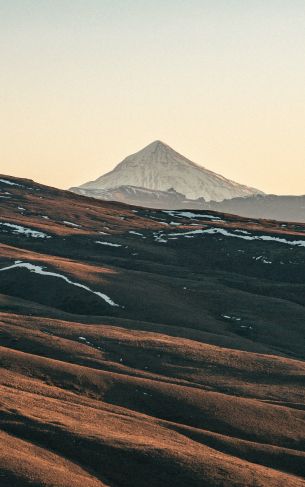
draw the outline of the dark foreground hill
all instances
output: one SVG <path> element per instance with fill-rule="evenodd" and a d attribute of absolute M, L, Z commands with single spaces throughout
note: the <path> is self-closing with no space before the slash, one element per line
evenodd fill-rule
<path fill-rule="evenodd" d="M 0 485 L 4 487 L 45 486 L 49 487 L 266 486 L 305 486 L 305 412 L 304 365 L 305 225 L 244 218 L 211 212 L 151 210 L 95 200 L 39 185 L 31 181 L 0 176 L 1 215 L 0 298 L 1 307 L 0 342 Z"/>

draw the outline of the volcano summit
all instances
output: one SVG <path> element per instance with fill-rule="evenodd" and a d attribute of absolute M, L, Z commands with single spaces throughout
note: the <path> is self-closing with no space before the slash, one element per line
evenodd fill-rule
<path fill-rule="evenodd" d="M 180 154 L 163 142 L 156 140 L 138 152 L 127 157 L 111 171 L 95 180 L 84 184 L 76 188 L 70 188 L 73 192 L 102 199 L 124 199 L 122 194 L 130 193 L 134 195 L 134 199 L 138 202 L 140 193 L 149 190 L 151 199 L 170 198 L 175 193 L 179 195 L 181 201 L 195 200 L 220 201 L 237 197 L 245 197 L 263 193 L 259 190 L 239 184 L 213 172 L 193 162 Z M 145 198 L 149 197 L 146 192 Z"/>

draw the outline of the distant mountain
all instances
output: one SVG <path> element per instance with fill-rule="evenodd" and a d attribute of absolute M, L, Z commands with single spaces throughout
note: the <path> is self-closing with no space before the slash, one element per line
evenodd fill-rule
<path fill-rule="evenodd" d="M 103 199 L 106 195 L 105 190 L 110 190 L 114 193 L 117 188 L 130 187 L 166 192 L 173 189 L 187 200 L 195 200 L 199 199 L 219 201 L 236 197 L 244 197 L 263 193 L 258 190 L 229 180 L 203 167 L 196 164 L 183 156 L 161 141 L 156 141 L 134 154 L 129 156 L 117 165 L 115 169 L 94 181 L 86 183 L 77 188 L 70 188 L 74 192 Z"/>
<path fill-rule="evenodd" d="M 299 222 L 305 222 L 305 196 L 289 196 L 267 195 L 256 195 L 246 198 L 236 198 L 229 200 L 225 200 L 221 202 L 208 202 L 204 203 L 204 208 L 216 211 L 237 214 L 245 217 L 256 218 L 274 219 L 277 220 Z"/>
<path fill-rule="evenodd" d="M 103 190 L 99 189 L 94 189 L 88 190 L 81 187 L 72 189 L 74 193 L 106 201 L 115 201 L 138 206 L 142 206 L 150 208 L 175 209 L 185 208 L 198 209 L 202 209 L 205 204 L 204 198 L 199 198 L 196 200 L 187 199 L 183 194 L 177 192 L 172 188 L 167 191 L 152 190 L 144 188 L 132 186 L 121 186 L 116 188 Z"/>
<path fill-rule="evenodd" d="M 179 193 L 173 189 L 166 191 L 160 191 L 131 186 L 121 186 L 116 188 L 103 190 L 97 189 L 73 188 L 73 192 L 98 199 L 110 201 L 116 201 L 128 204 L 152 208 L 161 208 L 170 210 L 181 209 L 203 209 L 235 214 L 251 218 L 257 218 L 272 219 L 284 221 L 305 222 L 305 196 L 288 196 L 266 195 L 260 194 L 247 197 L 241 197 L 223 200 L 222 202 L 212 201 L 206 202 L 203 197 L 195 200 L 186 198 L 183 194 Z"/>

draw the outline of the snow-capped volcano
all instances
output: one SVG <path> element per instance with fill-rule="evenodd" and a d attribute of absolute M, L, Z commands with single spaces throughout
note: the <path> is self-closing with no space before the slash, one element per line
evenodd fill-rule
<path fill-rule="evenodd" d="M 207 201 L 220 201 L 237 197 L 250 196 L 254 194 L 262 194 L 259 190 L 233 182 L 189 160 L 161 141 L 155 141 L 138 152 L 127 157 L 110 172 L 91 182 L 86 183 L 77 188 L 71 190 L 89 195 L 92 190 L 92 196 L 99 197 L 98 190 L 106 190 L 129 186 L 148 189 L 154 191 L 166 191 L 173 189 L 187 198 L 193 200 L 203 198 Z"/>

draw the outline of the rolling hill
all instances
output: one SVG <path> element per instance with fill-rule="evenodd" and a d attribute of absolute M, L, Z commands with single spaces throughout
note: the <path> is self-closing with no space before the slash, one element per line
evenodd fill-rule
<path fill-rule="evenodd" d="M 304 358 L 305 224 L 241 217 L 212 211 L 150 209 L 94 199 L 38 184 L 32 181 L 3 175 L 0 179 L 1 214 L 0 212 L 0 311 L 0 485 L 4 487 L 85 487 L 249 486 L 294 487 L 305 486 L 305 367 Z"/>

